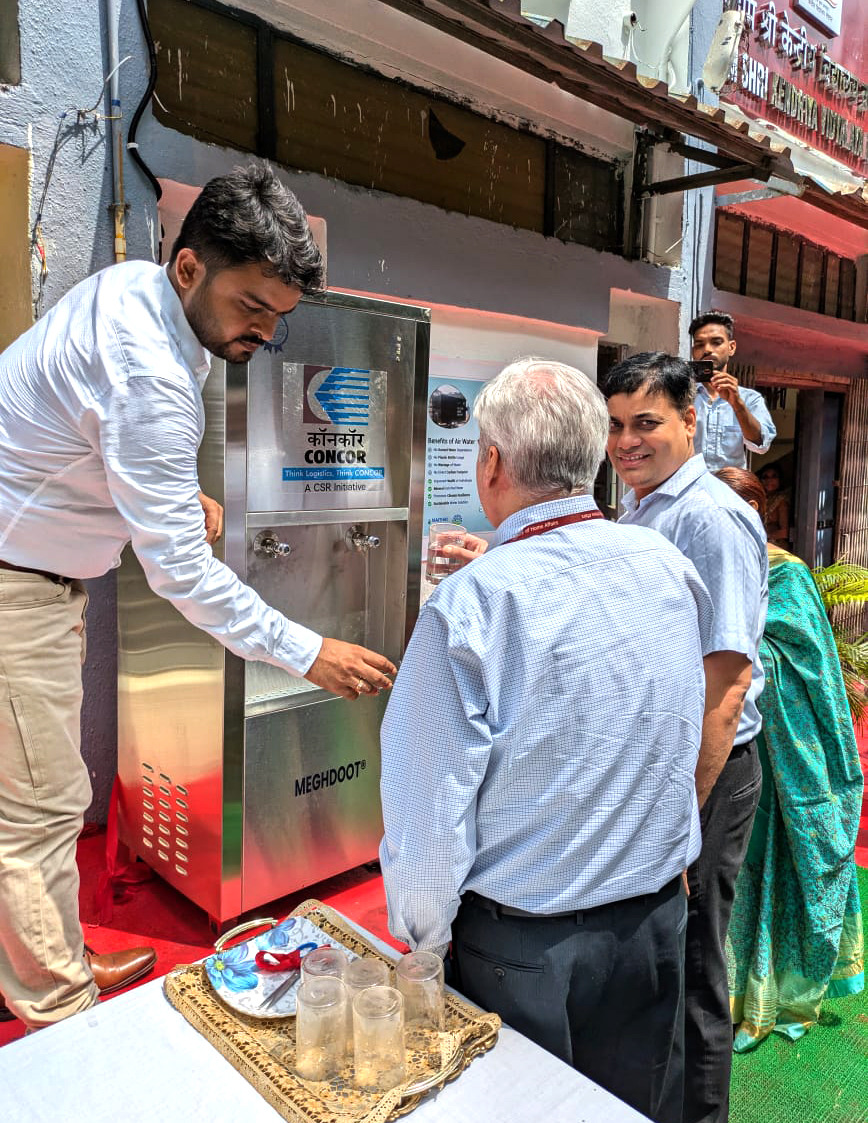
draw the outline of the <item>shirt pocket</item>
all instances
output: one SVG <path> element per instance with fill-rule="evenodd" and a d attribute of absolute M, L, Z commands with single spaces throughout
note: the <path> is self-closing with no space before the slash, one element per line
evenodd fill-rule
<path fill-rule="evenodd" d="M 743 454 L 744 439 L 742 431 L 737 421 L 733 420 L 732 422 L 721 425 L 720 430 L 720 442 L 723 451 L 730 455 L 739 456 Z"/>

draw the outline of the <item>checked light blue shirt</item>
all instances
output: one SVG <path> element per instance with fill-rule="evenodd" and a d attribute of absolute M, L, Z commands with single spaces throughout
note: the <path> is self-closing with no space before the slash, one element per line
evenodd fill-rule
<path fill-rule="evenodd" d="M 725 483 L 713 476 L 701 455 L 695 455 L 654 491 L 637 503 L 632 489 L 621 500 L 625 511 L 618 523 L 655 528 L 682 551 L 695 566 L 714 602 L 714 627 L 710 652 L 729 650 L 742 653 L 752 662 L 751 684 L 746 697 L 734 744 L 745 744 L 759 733 L 763 722 L 756 704 L 764 684 L 764 674 L 758 653 L 765 622 L 768 602 L 768 562 L 766 534 L 758 514 Z"/>
<path fill-rule="evenodd" d="M 471 890 L 506 905 L 542 914 L 582 909 L 657 891 L 695 859 L 701 846 L 693 777 L 700 742 L 704 697 L 703 657 L 712 632 L 712 602 L 691 564 L 656 532 L 598 520 L 568 525 L 516 542 L 508 541 L 530 523 L 595 508 L 590 496 L 578 496 L 531 506 L 505 519 L 487 553 L 442 582 L 424 605 L 393 688 L 381 731 L 384 838 L 379 849 L 392 933 L 417 948 L 444 951 L 463 892 Z"/>
<path fill-rule="evenodd" d="M 738 389 L 746 407 L 760 425 L 761 439 L 759 445 L 748 441 L 744 436 L 732 406 L 721 397 L 712 400 L 705 385 L 700 383 L 697 388 L 695 404 L 697 422 L 694 443 L 696 452 L 703 455 L 710 471 L 715 471 L 725 466 L 745 468 L 747 464 L 745 447 L 758 454 L 766 453 L 777 435 L 777 431 L 763 397 L 758 391 L 743 386 Z"/>

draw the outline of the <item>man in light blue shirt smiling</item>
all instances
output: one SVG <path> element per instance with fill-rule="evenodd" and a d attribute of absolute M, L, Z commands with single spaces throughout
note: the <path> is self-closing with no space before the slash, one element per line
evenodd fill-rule
<path fill-rule="evenodd" d="M 421 610 L 382 725 L 382 793 L 385 835 L 380 852 L 392 933 L 417 948 L 445 953 L 451 937 L 457 985 L 464 993 L 655 1121 L 681 1123 L 685 900 L 681 873 L 700 851 L 694 776 L 703 712 L 703 657 L 712 638 L 711 600 L 689 561 L 655 531 L 622 527 L 603 519 L 590 496 L 609 428 L 604 400 L 578 370 L 529 359 L 506 369 L 484 388 L 474 407 L 480 428 L 477 482 L 481 505 L 496 531 L 492 549 L 440 584 Z"/>
<path fill-rule="evenodd" d="M 702 456 L 694 453 L 695 387 L 689 365 L 660 352 L 637 355 L 613 367 L 603 385 L 610 413 L 609 457 L 619 477 L 632 488 L 624 495 L 621 523 L 657 529 L 693 562 L 714 601 L 714 625 L 711 644 L 706 651 L 706 705 L 696 782 L 701 811 L 703 850 L 688 872 L 690 892 L 687 935 L 685 1103 L 684 1123 L 726 1123 L 732 1046 L 725 945 L 735 881 L 747 846 L 761 786 L 761 772 L 754 740 L 762 725 L 756 703 L 764 682 L 758 651 L 768 600 L 768 567 L 765 532 L 756 512 L 710 473 Z"/>

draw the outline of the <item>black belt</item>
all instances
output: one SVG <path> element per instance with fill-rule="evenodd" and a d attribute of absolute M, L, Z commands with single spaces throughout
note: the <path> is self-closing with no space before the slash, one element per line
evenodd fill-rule
<path fill-rule="evenodd" d="M 734 744 L 727 759 L 727 762 L 740 757 L 749 752 L 755 745 L 755 741 L 752 739 L 748 741 L 740 744 Z"/>
<path fill-rule="evenodd" d="M 609 909 L 622 906 L 630 901 L 642 900 L 647 901 L 658 896 L 663 896 L 677 890 L 683 884 L 680 873 L 656 892 L 644 894 L 589 908 L 555 913 L 535 913 L 499 903 L 473 891 L 469 891 L 461 896 L 462 902 L 474 903 L 490 911 L 495 918 L 505 916 L 544 921 L 567 919 L 574 919 L 581 921 L 583 917 Z"/>
<path fill-rule="evenodd" d="M 21 567 L 5 561 L 0 560 L 0 569 L 38 575 L 59 583 L 67 583 L 70 579 L 51 572 L 29 567 Z"/>

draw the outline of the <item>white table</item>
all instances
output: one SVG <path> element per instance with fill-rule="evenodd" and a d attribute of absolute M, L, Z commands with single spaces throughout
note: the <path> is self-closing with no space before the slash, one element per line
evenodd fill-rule
<path fill-rule="evenodd" d="M 0 1120 L 10 1123 L 222 1123 L 279 1123 L 281 1117 L 253 1088 L 165 999 L 160 978 L 0 1049 Z M 512 1029 L 504 1026 L 493 1049 L 472 1062 L 458 1080 L 428 1098 L 407 1118 L 414 1123 L 632 1123 L 642 1123 L 644 1117 Z M 363 929 L 358 929 L 389 955 L 395 954 Z"/>

